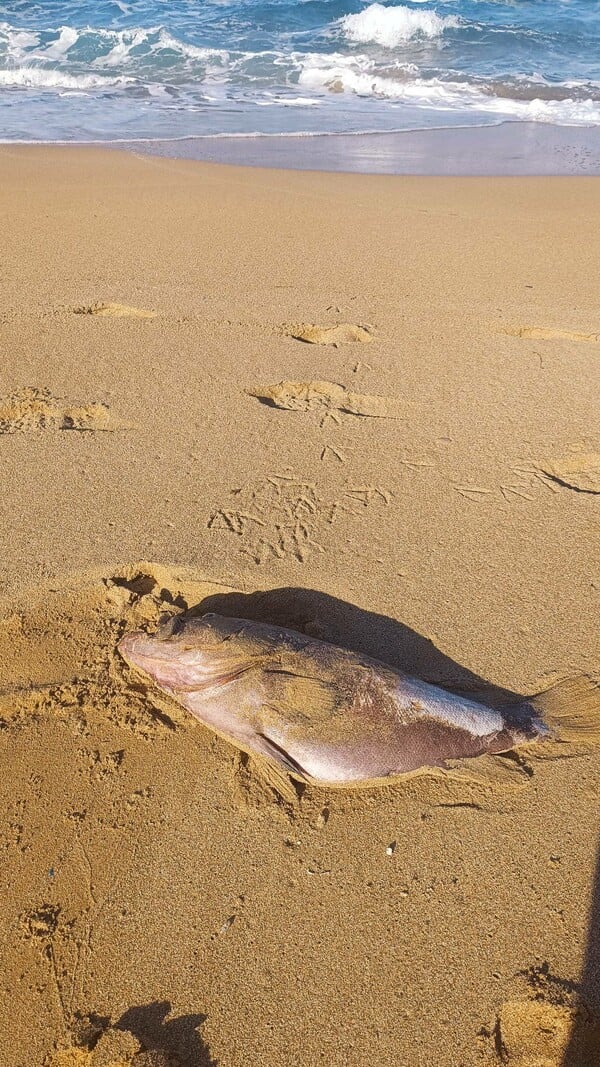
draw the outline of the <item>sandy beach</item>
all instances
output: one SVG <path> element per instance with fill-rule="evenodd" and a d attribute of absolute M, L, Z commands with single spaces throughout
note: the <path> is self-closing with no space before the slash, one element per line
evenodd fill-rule
<path fill-rule="evenodd" d="M 600 678 L 600 438 L 599 369 L 600 179 L 403 177 L 262 170 L 93 149 L 1 147 L 3 255 L 0 270 L 0 463 L 0 768 L 0 1067 L 259 1067 L 495 1067 L 591 1067 L 600 1062 L 600 891 L 597 874 L 600 747 L 556 741 L 487 763 L 419 773 L 378 788 L 339 790 L 285 784 L 131 675 L 115 649 L 122 633 L 191 605 L 281 623 L 371 655 L 450 689 L 530 695 L 580 671 Z M 314 325 L 318 342 L 296 339 Z"/>

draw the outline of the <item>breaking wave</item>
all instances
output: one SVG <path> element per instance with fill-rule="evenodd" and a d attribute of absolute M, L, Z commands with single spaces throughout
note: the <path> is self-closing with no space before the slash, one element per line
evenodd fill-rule
<path fill-rule="evenodd" d="M 359 43 L 375 43 L 387 48 L 393 48 L 416 37 L 431 38 L 440 37 L 446 29 L 457 27 L 461 21 L 455 16 L 440 17 L 435 11 L 411 9 L 405 6 L 388 6 L 375 2 L 360 12 L 342 17 L 338 24 L 344 35 L 348 40 Z"/>
<path fill-rule="evenodd" d="M 365 98 L 377 98 L 442 113 L 474 113 L 508 119 L 576 125 L 592 125 L 600 122 L 600 86 L 571 84 L 567 87 L 552 87 L 541 79 L 519 80 L 503 83 L 418 77 L 416 65 L 397 65 L 392 71 L 378 72 L 367 56 L 348 57 L 340 54 L 325 57 L 313 54 L 302 61 L 298 84 L 315 92 L 346 93 Z"/>
<path fill-rule="evenodd" d="M 85 74 L 75 75 L 62 71 L 31 66 L 23 66 L 5 70 L 0 70 L 0 87 L 9 88 L 29 88 L 61 90 L 75 90 L 84 91 L 94 89 L 105 89 L 113 87 L 124 87 L 134 80 L 123 76 L 113 78 L 91 74 Z"/>

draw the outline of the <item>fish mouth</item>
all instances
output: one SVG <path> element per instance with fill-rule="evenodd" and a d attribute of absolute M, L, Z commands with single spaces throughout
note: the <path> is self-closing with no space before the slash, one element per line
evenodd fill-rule
<path fill-rule="evenodd" d="M 228 684 L 257 665 L 255 661 L 247 657 L 225 666 L 223 659 L 232 659 L 231 655 L 220 657 L 217 649 L 200 650 L 177 643 L 171 643 L 168 639 L 174 633 L 150 635 L 142 631 L 136 631 L 124 636 L 118 643 L 118 650 L 127 664 L 149 676 L 160 685 L 175 693 L 193 693 Z M 189 660 L 184 659 L 185 653 L 189 653 Z"/>

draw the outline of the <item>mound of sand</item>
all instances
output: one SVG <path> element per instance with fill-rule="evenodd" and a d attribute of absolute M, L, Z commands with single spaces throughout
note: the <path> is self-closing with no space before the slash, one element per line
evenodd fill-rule
<path fill-rule="evenodd" d="M 113 416 L 107 404 L 99 403 L 89 403 L 81 405 L 71 405 L 61 398 L 54 397 L 48 389 L 28 387 L 17 390 L 8 396 L 0 398 L 0 434 L 28 433 L 44 430 L 69 430 L 89 432 L 112 431 L 125 428 L 125 424 Z"/>
<path fill-rule="evenodd" d="M 250 395 L 269 402 L 276 407 L 288 410 L 307 412 L 326 412 L 337 411 L 353 415 L 380 418 L 398 418 L 397 401 L 383 396 L 367 395 L 351 391 L 336 383 L 326 381 L 314 380 L 305 382 L 299 381 L 285 381 L 248 391 Z"/>

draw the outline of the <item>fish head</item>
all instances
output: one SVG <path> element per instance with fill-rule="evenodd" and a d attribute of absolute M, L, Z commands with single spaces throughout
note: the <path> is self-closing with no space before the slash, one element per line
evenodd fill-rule
<path fill-rule="evenodd" d="M 173 617 L 159 627 L 155 634 L 138 631 L 125 635 L 119 643 L 119 651 L 127 663 L 150 676 L 160 687 L 175 692 L 191 692 L 225 684 L 257 664 L 265 654 L 264 642 L 257 641 L 248 631 L 253 628 L 242 620 L 208 614 L 201 617 Z"/>
<path fill-rule="evenodd" d="M 140 631 L 123 637 L 118 649 L 129 664 L 144 673 L 200 721 L 247 751 L 267 757 L 298 777 L 332 783 L 385 775 L 389 769 L 388 749 L 393 737 L 396 676 L 390 681 L 383 665 L 377 668 L 354 654 L 289 630 L 254 621 L 226 618 L 214 614 L 200 617 L 182 615 L 162 626 L 154 636 Z"/>
<path fill-rule="evenodd" d="M 211 614 L 200 617 L 178 616 L 162 625 L 154 635 L 139 631 L 125 635 L 119 643 L 119 651 L 127 663 L 150 678 L 162 690 L 167 692 L 203 723 L 245 749 L 273 759 L 291 773 L 302 774 L 299 764 L 281 742 L 286 726 L 306 707 L 315 707 L 321 695 L 321 682 L 295 673 L 296 657 L 304 664 L 303 651 L 312 641 L 303 635 L 252 621 L 227 618 Z"/>

